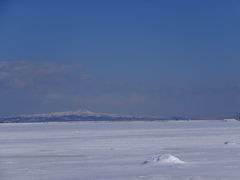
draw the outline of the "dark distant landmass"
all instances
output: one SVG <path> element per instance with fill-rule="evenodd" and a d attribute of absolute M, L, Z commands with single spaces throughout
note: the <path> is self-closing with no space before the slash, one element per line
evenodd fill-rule
<path fill-rule="evenodd" d="M 18 115 L 0 117 L 0 123 L 8 123 L 15 122 L 13 123 L 28 122 L 63 122 L 84 121 L 122 121 L 139 120 L 137 121 L 144 120 L 168 120 L 165 118 L 150 116 L 143 116 L 123 115 L 104 113 L 97 113 L 87 110 L 79 110 L 77 111 L 57 112 L 41 114 Z M 178 119 L 182 119 L 179 116 Z"/>

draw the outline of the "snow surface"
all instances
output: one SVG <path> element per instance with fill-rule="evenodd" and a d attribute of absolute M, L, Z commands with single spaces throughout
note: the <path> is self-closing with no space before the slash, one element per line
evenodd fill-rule
<path fill-rule="evenodd" d="M 212 121 L 207 121 L 185 122 L 108 122 L 38 123 L 0 124 L 0 180 L 99 180 L 108 180 L 112 179 L 123 180 L 149 179 L 166 180 L 239 180 L 240 178 L 240 122 Z"/>

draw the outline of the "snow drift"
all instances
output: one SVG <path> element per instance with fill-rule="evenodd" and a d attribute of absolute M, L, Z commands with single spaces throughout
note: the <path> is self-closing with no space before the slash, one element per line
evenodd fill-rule
<path fill-rule="evenodd" d="M 144 164 L 154 163 L 165 164 L 184 164 L 185 162 L 174 156 L 170 154 L 163 154 L 165 155 L 160 155 L 152 157 L 151 160 L 147 160 L 142 163 Z"/>

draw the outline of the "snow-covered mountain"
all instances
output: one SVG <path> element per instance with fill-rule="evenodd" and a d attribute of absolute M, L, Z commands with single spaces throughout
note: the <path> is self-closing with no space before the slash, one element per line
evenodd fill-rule
<path fill-rule="evenodd" d="M 123 115 L 104 113 L 98 113 L 87 110 L 79 110 L 77 111 L 56 112 L 49 113 L 37 114 L 20 115 L 10 116 L 0 117 L 0 122 L 55 122 L 76 121 L 109 121 L 128 120 L 159 120 L 162 118 L 150 117 L 137 116 L 127 115 Z"/>

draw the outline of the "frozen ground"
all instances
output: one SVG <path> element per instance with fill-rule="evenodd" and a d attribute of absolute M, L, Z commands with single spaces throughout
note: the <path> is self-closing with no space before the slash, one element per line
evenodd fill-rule
<path fill-rule="evenodd" d="M 173 180 L 199 180 L 203 179 L 212 180 L 240 180 L 240 122 L 206 121 L 200 121 L 198 122 L 116 122 L 112 123 L 108 122 L 60 123 L 13 124 L 0 124 L 0 180 L 93 180 L 97 179 L 106 180 L 114 179 L 121 180 L 151 179 L 162 180 L 166 179 Z"/>

